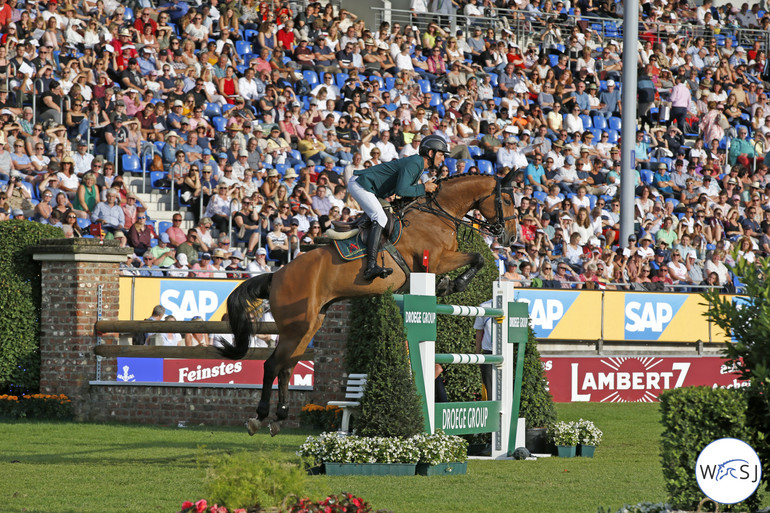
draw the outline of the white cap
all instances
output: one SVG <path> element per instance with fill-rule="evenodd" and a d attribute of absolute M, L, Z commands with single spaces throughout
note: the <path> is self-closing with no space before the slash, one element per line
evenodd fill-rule
<path fill-rule="evenodd" d="M 607 80 L 606 83 L 607 87 L 614 86 L 616 85 L 614 80 L 610 79 L 611 80 Z"/>
<path fill-rule="evenodd" d="M 176 255 L 176 259 L 179 264 L 182 265 L 188 265 L 188 259 L 186 255 L 187 254 L 181 253 Z"/>

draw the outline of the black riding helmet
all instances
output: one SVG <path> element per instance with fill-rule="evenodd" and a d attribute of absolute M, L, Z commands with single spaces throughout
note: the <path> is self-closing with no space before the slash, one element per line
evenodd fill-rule
<path fill-rule="evenodd" d="M 431 150 L 440 151 L 446 154 L 449 150 L 447 143 L 441 136 L 433 134 L 425 137 L 421 140 L 418 151 L 419 155 L 425 157 L 429 157 L 429 151 Z"/>

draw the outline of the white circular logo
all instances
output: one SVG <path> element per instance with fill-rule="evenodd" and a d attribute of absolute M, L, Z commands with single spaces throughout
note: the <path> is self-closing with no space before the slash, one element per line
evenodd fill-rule
<path fill-rule="evenodd" d="M 703 493 L 713 501 L 724 504 L 733 504 L 743 501 L 753 494 L 760 482 L 762 475 L 762 471 L 759 457 L 753 448 L 741 440 L 733 438 L 722 438 L 710 443 L 700 454 L 696 462 L 696 480 Z"/>

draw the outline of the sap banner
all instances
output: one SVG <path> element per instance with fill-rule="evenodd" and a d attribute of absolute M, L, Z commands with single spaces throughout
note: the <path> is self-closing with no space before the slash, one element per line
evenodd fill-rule
<path fill-rule="evenodd" d="M 660 293 L 637 293 L 617 291 L 590 291 L 534 289 L 516 289 L 515 296 L 517 300 L 528 303 L 531 323 L 537 337 L 541 339 L 566 340 L 626 340 L 684 342 L 705 341 L 724 342 L 724 333 L 709 324 L 703 316 L 706 306 L 699 294 Z"/>
<path fill-rule="evenodd" d="M 165 306 L 167 315 L 172 315 L 178 320 L 189 320 L 198 315 L 205 320 L 219 321 L 226 310 L 226 299 L 235 287 L 240 284 L 242 280 L 220 279 L 208 279 L 140 278 L 120 277 L 120 305 L 119 320 L 141 320 L 149 317 L 155 305 Z M 133 318 L 131 312 L 133 296 Z"/>
<path fill-rule="evenodd" d="M 702 386 L 732 388 L 748 386 L 748 382 L 739 380 L 732 367 L 721 357 L 653 357 L 641 356 L 627 357 L 618 356 L 614 357 L 541 357 L 551 393 L 557 402 L 654 402 L 664 390 L 688 386 Z"/>

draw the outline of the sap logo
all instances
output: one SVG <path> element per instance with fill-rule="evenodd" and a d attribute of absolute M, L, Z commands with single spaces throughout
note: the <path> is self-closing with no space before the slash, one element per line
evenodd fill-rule
<path fill-rule="evenodd" d="M 198 283 L 192 282 L 165 282 L 161 284 L 160 304 L 172 315 L 178 320 L 188 320 L 200 315 L 204 320 L 210 320 L 212 314 L 218 310 L 221 304 L 225 302 L 227 297 L 234 287 L 234 283 Z"/>
<path fill-rule="evenodd" d="M 663 332 L 676 315 L 686 299 L 686 295 L 676 295 L 669 297 L 661 295 L 625 294 L 625 334 L 628 339 L 657 339 Z"/>
<path fill-rule="evenodd" d="M 626 330 L 632 332 L 639 332 L 649 330 L 660 333 L 663 331 L 665 325 L 673 319 L 673 309 L 669 304 L 663 303 L 649 303 L 629 302 L 626 306 L 626 315 L 627 321 L 626 326 Z"/>
<path fill-rule="evenodd" d="M 529 304 L 529 312 L 533 327 L 551 331 L 564 315 L 565 310 L 562 302 L 555 299 L 531 299 L 520 297 L 518 300 Z"/>

